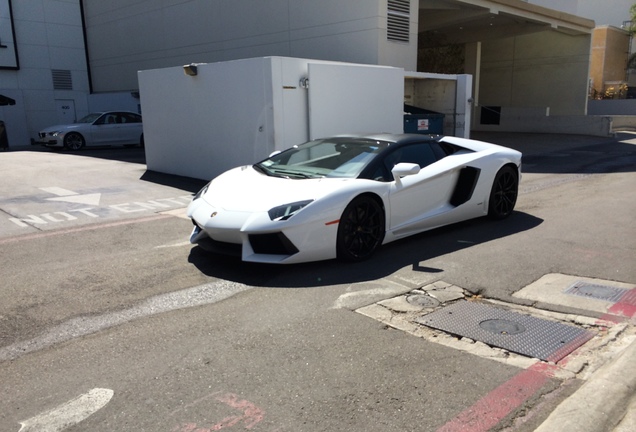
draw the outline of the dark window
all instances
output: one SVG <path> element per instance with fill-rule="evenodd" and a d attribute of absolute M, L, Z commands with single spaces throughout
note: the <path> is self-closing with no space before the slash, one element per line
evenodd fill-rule
<path fill-rule="evenodd" d="M 101 116 L 94 122 L 95 125 L 99 125 L 106 124 L 107 122 L 107 114 L 105 114 Z"/>
<path fill-rule="evenodd" d="M 500 125 L 501 110 L 501 106 L 481 106 L 481 124 L 486 125 Z"/>
<path fill-rule="evenodd" d="M 133 113 L 128 113 L 122 112 L 124 113 L 119 113 L 119 118 L 121 119 L 121 123 L 141 123 L 142 121 L 141 116 Z"/>
<path fill-rule="evenodd" d="M 416 163 L 423 168 L 437 161 L 438 159 L 429 142 L 409 145 L 403 147 L 399 147 L 387 154 L 372 176 L 373 179 L 381 181 L 392 181 L 393 177 L 391 171 L 394 166 L 399 163 Z"/>

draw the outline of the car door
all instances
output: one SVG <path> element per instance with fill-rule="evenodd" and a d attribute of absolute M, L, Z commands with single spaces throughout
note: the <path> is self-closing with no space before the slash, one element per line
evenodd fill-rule
<path fill-rule="evenodd" d="M 406 176 L 392 183 L 389 195 L 389 210 L 387 215 L 389 219 L 389 229 L 398 236 L 437 226 L 436 217 L 454 208 L 448 204 L 457 176 L 456 171 L 447 169 L 446 163 L 438 163 L 438 157 L 428 141 L 397 148 L 384 158 L 384 168 L 389 171 L 398 163 L 416 163 L 421 167 L 418 174 Z"/>
<path fill-rule="evenodd" d="M 91 128 L 92 143 L 95 145 L 104 145 L 121 144 L 121 139 L 118 134 L 117 113 L 105 113 L 94 122 Z"/>
<path fill-rule="evenodd" d="M 139 144 L 142 133 L 142 125 L 141 116 L 133 113 L 122 112 L 118 114 L 117 121 L 119 126 L 118 133 L 122 144 Z"/>

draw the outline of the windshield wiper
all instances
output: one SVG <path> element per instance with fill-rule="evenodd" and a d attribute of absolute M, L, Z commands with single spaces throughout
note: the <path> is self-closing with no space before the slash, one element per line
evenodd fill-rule
<path fill-rule="evenodd" d="M 270 170 L 259 164 L 255 164 L 251 166 L 256 170 L 268 176 L 281 177 L 283 177 L 274 173 Z"/>
<path fill-rule="evenodd" d="M 273 171 L 277 174 L 280 174 L 289 177 L 289 176 L 302 178 L 307 179 L 312 178 L 313 176 L 301 172 L 293 171 L 289 171 L 277 169 Z"/>

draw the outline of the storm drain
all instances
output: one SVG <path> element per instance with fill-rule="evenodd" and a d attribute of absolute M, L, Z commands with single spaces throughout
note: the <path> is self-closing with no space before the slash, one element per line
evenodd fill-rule
<path fill-rule="evenodd" d="M 557 362 L 582 345 L 594 336 L 592 332 L 569 325 L 530 316 L 476 302 L 460 301 L 429 314 L 419 317 L 415 321 L 423 325 L 455 335 L 469 338 L 522 355 L 546 361 Z"/>
<path fill-rule="evenodd" d="M 563 293 L 574 295 L 616 303 L 630 290 L 611 286 L 590 283 L 582 281 L 578 281 L 569 286 Z"/>

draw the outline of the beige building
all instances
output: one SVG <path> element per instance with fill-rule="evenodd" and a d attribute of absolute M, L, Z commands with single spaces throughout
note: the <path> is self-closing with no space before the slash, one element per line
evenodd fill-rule
<path fill-rule="evenodd" d="M 625 30 L 611 26 L 601 26 L 594 29 L 592 40 L 590 70 L 590 96 L 594 99 L 622 99 L 627 96 L 628 80 L 627 62 L 630 49 L 631 34 Z"/>

